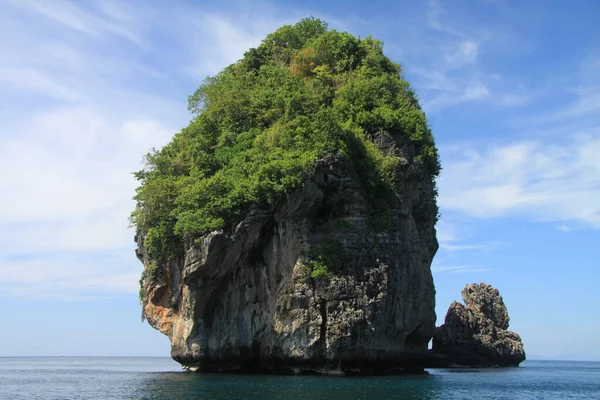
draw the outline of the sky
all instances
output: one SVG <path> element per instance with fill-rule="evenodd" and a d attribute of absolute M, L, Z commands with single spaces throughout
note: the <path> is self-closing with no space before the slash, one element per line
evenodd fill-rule
<path fill-rule="evenodd" d="M 600 55 L 600 3 L 594 0 L 562 1 L 455 0 L 401 1 L 208 2 L 83 1 L 5 0 L 0 3 L 0 255 L 0 356 L 106 355 L 139 356 L 169 356 L 169 340 L 142 321 L 137 286 L 142 267 L 134 253 L 133 231 L 128 225 L 136 183 L 131 174 L 142 167 L 142 156 L 152 147 L 160 147 L 191 120 L 186 101 L 205 78 L 242 57 L 244 52 L 278 27 L 311 15 L 326 20 L 331 28 L 363 37 L 371 35 L 384 41 L 384 54 L 403 65 L 404 75 L 417 92 L 439 146 L 443 170 L 438 181 L 441 219 L 437 227 L 440 248 L 432 264 L 436 289 L 438 325 L 442 323 L 448 307 L 466 284 L 484 281 L 499 288 L 511 316 L 510 329 L 521 334 L 529 358 L 600 360 Z"/>

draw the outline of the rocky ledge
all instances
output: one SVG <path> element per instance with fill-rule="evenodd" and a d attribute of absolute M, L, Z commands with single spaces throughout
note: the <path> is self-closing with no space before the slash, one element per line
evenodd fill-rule
<path fill-rule="evenodd" d="M 444 324 L 437 329 L 433 339 L 433 353 L 440 356 L 436 361 L 437 366 L 454 366 L 452 365 L 479 367 L 502 366 L 518 366 L 526 357 L 520 336 L 516 333 L 507 330 L 509 325 L 508 311 L 498 290 L 490 285 L 482 283 L 466 285 L 462 292 L 462 298 L 465 304 L 454 302 L 449 307 Z"/>

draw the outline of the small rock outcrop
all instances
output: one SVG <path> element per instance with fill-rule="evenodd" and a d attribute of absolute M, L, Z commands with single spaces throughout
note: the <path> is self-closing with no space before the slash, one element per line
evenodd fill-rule
<path fill-rule="evenodd" d="M 443 325 L 437 329 L 433 339 L 433 352 L 444 356 L 445 363 L 449 365 L 480 366 L 518 366 L 520 362 L 525 361 L 525 353 L 520 336 L 514 332 L 508 331 L 509 321 L 508 311 L 498 290 L 489 284 L 468 284 L 462 291 L 462 298 L 465 305 L 455 302 L 450 305 Z"/>

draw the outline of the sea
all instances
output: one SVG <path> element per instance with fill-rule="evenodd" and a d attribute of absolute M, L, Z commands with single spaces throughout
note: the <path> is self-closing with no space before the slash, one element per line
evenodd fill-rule
<path fill-rule="evenodd" d="M 525 361 L 519 368 L 497 369 L 430 369 L 427 375 L 368 377 L 283 376 L 267 375 L 205 374 L 182 371 L 177 363 L 167 358 L 95 357 L 8 357 L 0 358 L 0 399 L 103 399 L 167 399 L 234 400 L 247 399 L 276 400 L 426 399 L 600 399 L 600 362 L 564 361 Z"/>

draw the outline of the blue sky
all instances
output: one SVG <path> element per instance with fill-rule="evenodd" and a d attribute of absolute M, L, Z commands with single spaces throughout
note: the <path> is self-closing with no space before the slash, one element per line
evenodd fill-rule
<path fill-rule="evenodd" d="M 432 265 L 436 288 L 438 325 L 466 283 L 485 281 L 499 288 L 510 311 L 511 329 L 521 334 L 529 356 L 600 360 L 600 138 L 600 4 L 596 1 L 382 1 L 375 4 L 362 1 L 332 2 L 160 2 L 4 0 L 0 5 L 0 221 L 0 355 L 169 355 L 168 339 L 141 322 L 136 288 L 141 266 L 134 254 L 133 233 L 127 221 L 136 184 L 130 173 L 140 168 L 142 156 L 151 146 L 160 146 L 189 121 L 186 101 L 205 77 L 235 61 L 275 28 L 313 14 L 328 21 L 331 28 L 383 39 L 387 56 L 403 64 L 405 75 L 420 96 L 441 152 L 443 171 L 438 184 L 442 218 L 438 227 L 440 249 Z"/>

